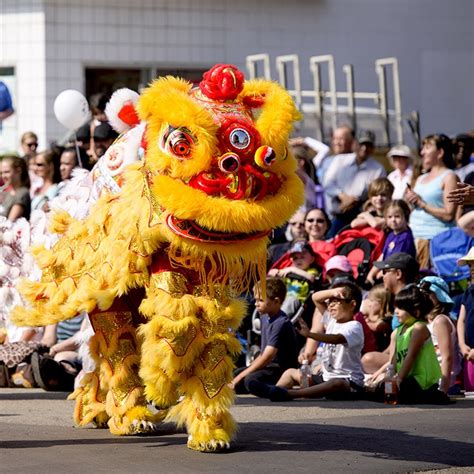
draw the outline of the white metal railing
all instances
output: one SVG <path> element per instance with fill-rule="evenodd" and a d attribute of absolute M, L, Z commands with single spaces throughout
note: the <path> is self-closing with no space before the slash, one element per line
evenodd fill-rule
<path fill-rule="evenodd" d="M 394 120 L 395 124 L 396 143 L 403 143 L 403 134 L 400 87 L 398 62 L 395 57 L 376 59 L 375 64 L 375 71 L 378 78 L 379 90 L 375 92 L 363 92 L 355 90 L 354 73 L 354 67 L 350 64 L 344 64 L 342 70 L 345 76 L 346 91 L 337 91 L 335 61 L 332 54 L 313 56 L 309 59 L 309 70 L 312 76 L 312 89 L 302 89 L 301 82 L 299 58 L 296 54 L 276 56 L 275 63 L 279 83 L 288 90 L 294 99 L 297 107 L 301 110 L 308 110 L 308 104 L 304 99 L 311 99 L 314 106 L 313 112 L 318 122 L 320 139 L 324 138 L 325 115 L 330 112 L 330 125 L 333 130 L 337 127 L 339 111 L 343 110 L 349 117 L 352 127 L 356 131 L 358 123 L 357 116 L 360 110 L 379 116 L 383 123 L 384 139 L 388 145 L 392 144 L 390 121 Z M 246 57 L 247 68 L 250 78 L 263 77 L 271 80 L 270 56 L 266 53 L 251 55 Z M 391 71 L 393 104 L 393 110 L 389 109 L 388 101 L 387 80 L 389 67 Z M 362 100 L 372 100 L 376 106 L 369 108 L 356 106 L 356 102 Z M 327 72 L 328 89 L 324 90 L 322 84 L 322 70 L 324 65 Z M 263 74 L 258 74 L 257 70 L 260 63 L 263 67 Z M 338 103 L 343 100 L 343 107 Z M 289 88 L 290 81 L 294 87 Z"/>

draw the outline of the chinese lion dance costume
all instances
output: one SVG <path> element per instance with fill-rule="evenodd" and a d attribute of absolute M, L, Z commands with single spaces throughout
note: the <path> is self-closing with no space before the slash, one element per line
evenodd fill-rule
<path fill-rule="evenodd" d="M 270 230 L 286 222 L 303 200 L 303 185 L 296 173 L 296 162 L 287 149 L 288 136 L 299 115 L 289 94 L 274 82 L 262 80 L 245 81 L 242 73 L 232 65 L 217 65 L 206 73 L 197 88 L 184 80 L 169 76 L 154 81 L 135 101 L 127 100 L 119 107 L 114 127 L 129 126 L 104 157 L 110 168 L 131 162 L 120 175 L 119 192 L 102 194 L 85 219 L 78 220 L 61 211 L 52 218 L 52 229 L 60 238 L 50 251 L 43 247 L 32 250 L 43 273 L 40 282 L 22 282 L 22 291 L 30 307 L 17 307 L 13 315 L 17 324 L 42 326 L 68 319 L 84 311 L 88 312 L 95 332 L 89 347 L 98 368 L 83 379 L 82 386 L 72 395 L 76 399 L 75 420 L 80 426 L 92 422 L 109 428 L 113 434 L 134 434 L 161 420 L 173 421 L 188 428 L 188 448 L 207 452 L 228 448 L 236 427 L 229 411 L 235 394 L 227 384 L 232 379 L 233 359 L 242 349 L 234 334 L 245 314 L 246 305 L 239 297 L 253 281 L 265 279 L 266 251 Z M 149 410 L 147 401 L 159 408 L 158 413 Z"/>

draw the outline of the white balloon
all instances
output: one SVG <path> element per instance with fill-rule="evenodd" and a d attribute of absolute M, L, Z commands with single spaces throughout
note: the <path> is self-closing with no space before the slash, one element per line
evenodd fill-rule
<path fill-rule="evenodd" d="M 56 97 L 54 104 L 54 113 L 57 119 L 62 125 L 71 130 L 75 130 L 85 123 L 90 117 L 89 105 L 85 97 L 78 91 L 70 89 L 62 92 Z"/>

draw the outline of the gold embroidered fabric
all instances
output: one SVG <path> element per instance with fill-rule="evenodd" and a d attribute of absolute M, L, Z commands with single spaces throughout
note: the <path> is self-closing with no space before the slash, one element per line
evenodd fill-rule
<path fill-rule="evenodd" d="M 197 331 L 195 327 L 191 325 L 185 333 L 177 334 L 172 337 L 164 337 L 164 339 L 168 344 L 176 356 L 183 357 L 187 352 L 189 347 L 197 335 Z"/>
<path fill-rule="evenodd" d="M 168 271 L 152 274 L 150 280 L 150 290 L 159 289 L 164 291 L 172 296 L 177 298 L 181 297 L 188 292 L 187 287 L 187 281 L 185 276 L 177 272 Z"/>

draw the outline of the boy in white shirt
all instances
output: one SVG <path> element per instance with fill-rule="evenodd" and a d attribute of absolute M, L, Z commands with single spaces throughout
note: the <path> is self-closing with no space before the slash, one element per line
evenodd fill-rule
<path fill-rule="evenodd" d="M 313 295 L 313 300 L 319 310 L 322 314 L 327 310 L 331 318 L 324 333 L 320 332 L 311 333 L 305 322 L 300 319 L 298 332 L 302 335 L 324 343 L 321 371 L 312 377 L 312 385 L 306 388 L 293 389 L 294 382 L 298 383 L 301 377 L 298 369 L 288 369 L 281 377 L 275 386 L 267 385 L 260 382 L 254 383 L 249 389 L 254 394 L 275 401 L 287 401 L 298 398 L 318 398 L 322 397 L 339 398 L 353 398 L 354 393 L 363 393 L 364 376 L 361 364 L 361 353 L 364 342 L 363 326 L 352 318 L 358 310 L 361 302 L 361 293 L 357 285 L 347 281 L 343 281 L 333 285 L 330 289 L 317 292 Z"/>

